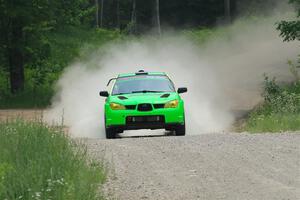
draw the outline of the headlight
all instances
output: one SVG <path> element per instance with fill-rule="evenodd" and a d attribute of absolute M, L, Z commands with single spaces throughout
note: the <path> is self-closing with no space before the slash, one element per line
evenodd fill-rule
<path fill-rule="evenodd" d="M 125 110 L 126 109 L 124 105 L 119 104 L 115 103 L 110 103 L 110 108 L 113 110 Z"/>
<path fill-rule="evenodd" d="M 176 108 L 178 106 L 179 102 L 178 100 L 174 100 L 167 102 L 164 107 L 165 108 Z"/>

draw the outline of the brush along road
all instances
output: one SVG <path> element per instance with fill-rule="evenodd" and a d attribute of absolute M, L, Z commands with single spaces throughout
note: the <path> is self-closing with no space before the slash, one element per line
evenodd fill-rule
<path fill-rule="evenodd" d="M 232 200 L 236 199 L 249 200 L 263 199 L 270 200 L 300 200 L 300 133 L 282 134 L 214 134 L 180 137 L 158 137 L 126 138 L 113 140 L 95 139 L 87 139 L 86 143 L 90 154 L 94 157 L 102 159 L 104 154 L 110 165 L 111 172 L 109 180 L 105 187 L 105 192 L 112 195 L 110 197 L 124 200 L 156 199 L 188 200 L 192 199 L 211 200 L 221 199 Z"/>

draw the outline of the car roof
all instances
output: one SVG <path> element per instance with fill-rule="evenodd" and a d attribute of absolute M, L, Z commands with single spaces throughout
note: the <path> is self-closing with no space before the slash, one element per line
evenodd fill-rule
<path fill-rule="evenodd" d="M 146 75 L 151 75 L 149 76 L 153 75 L 156 76 L 154 75 L 162 76 L 166 76 L 166 73 L 162 72 L 139 72 L 137 73 L 128 73 L 120 74 L 119 73 L 118 78 L 127 77 L 135 76 Z"/>

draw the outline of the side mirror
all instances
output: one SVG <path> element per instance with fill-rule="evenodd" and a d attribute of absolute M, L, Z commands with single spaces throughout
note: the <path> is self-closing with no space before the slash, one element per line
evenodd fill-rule
<path fill-rule="evenodd" d="M 182 88 L 178 88 L 177 93 L 181 94 L 179 93 L 185 93 L 189 90 L 185 87 L 180 87 Z"/>
<path fill-rule="evenodd" d="M 103 97 L 108 97 L 109 95 L 110 94 L 106 91 L 100 91 L 99 95 Z"/>

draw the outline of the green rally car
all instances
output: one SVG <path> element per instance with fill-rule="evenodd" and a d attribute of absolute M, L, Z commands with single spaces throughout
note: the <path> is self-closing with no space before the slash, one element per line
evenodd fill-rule
<path fill-rule="evenodd" d="M 105 106 L 105 117 L 104 115 L 106 136 L 109 139 L 115 138 L 119 132 L 120 134 L 125 130 L 152 129 L 164 129 L 170 131 L 174 131 L 177 136 L 181 136 L 185 135 L 185 121 L 184 102 L 179 94 L 187 92 L 187 88 L 180 88 L 176 91 L 174 84 L 166 74 L 161 72 L 146 72 L 141 69 L 138 73 L 121 74 L 116 78 L 111 79 L 108 83 L 108 86 L 112 80 L 114 83 L 110 92 L 106 91 L 101 91 L 99 96 L 106 97 Z"/>

